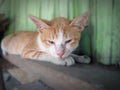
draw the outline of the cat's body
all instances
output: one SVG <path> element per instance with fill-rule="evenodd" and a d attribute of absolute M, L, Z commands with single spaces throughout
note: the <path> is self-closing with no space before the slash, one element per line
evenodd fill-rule
<path fill-rule="evenodd" d="M 25 46 L 30 45 L 32 45 L 28 47 L 34 49 L 38 50 L 37 46 L 37 42 L 36 41 L 38 40 L 36 40 L 38 33 L 39 32 L 25 31 L 19 31 L 21 32 L 17 32 L 13 34 L 9 35 L 4 39 L 3 38 L 2 45 L 1 44 L 3 51 L 7 51 L 8 52 L 3 52 L 5 55 L 7 53 L 19 55 L 23 53 L 22 52 Z M 33 48 L 34 47 L 36 48 Z"/>
<path fill-rule="evenodd" d="M 46 61 L 61 65 L 71 65 L 75 63 L 74 59 L 70 56 L 69 56 L 72 51 L 78 46 L 80 38 L 80 34 L 82 30 L 83 30 L 88 17 L 88 14 L 86 13 L 81 16 L 76 18 L 71 21 L 64 18 L 57 18 L 51 21 L 47 21 L 41 20 L 33 16 L 30 16 L 30 17 L 35 24 L 38 31 L 38 32 L 27 31 L 23 31 L 17 32 L 8 36 L 3 39 L 1 46 L 4 56 L 6 53 L 20 55 L 24 58 L 34 59 L 35 60 Z"/>

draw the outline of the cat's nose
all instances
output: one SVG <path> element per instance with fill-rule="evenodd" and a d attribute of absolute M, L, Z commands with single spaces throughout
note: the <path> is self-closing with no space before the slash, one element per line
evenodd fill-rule
<path fill-rule="evenodd" d="M 61 59 L 64 54 L 64 52 L 57 52 L 57 54 Z"/>

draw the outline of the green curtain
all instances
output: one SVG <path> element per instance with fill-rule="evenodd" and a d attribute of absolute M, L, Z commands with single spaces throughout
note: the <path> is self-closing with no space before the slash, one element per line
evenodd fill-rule
<path fill-rule="evenodd" d="M 79 16 L 81 14 L 86 11 L 89 11 L 90 15 L 89 18 L 88 25 L 82 33 L 82 37 L 80 43 L 79 49 L 84 52 L 84 54 L 88 55 L 94 58 L 94 60 L 104 64 L 115 64 L 119 62 L 120 62 L 120 37 L 119 33 L 120 31 L 120 24 L 119 26 L 120 20 L 120 15 L 119 11 L 120 7 L 120 0 L 5 0 L 6 4 L 1 7 L 3 8 L 0 8 L 0 13 L 4 13 L 3 12 L 9 17 L 11 21 L 9 29 L 6 33 L 6 35 L 20 30 L 27 30 L 32 31 L 30 30 L 35 30 L 35 27 L 31 21 L 28 17 L 29 14 L 34 15 L 41 18 L 49 20 L 53 19 L 53 18 L 61 16 L 64 17 L 71 19 L 75 17 L 75 16 Z M 7 6 L 8 8 L 5 7 Z"/>

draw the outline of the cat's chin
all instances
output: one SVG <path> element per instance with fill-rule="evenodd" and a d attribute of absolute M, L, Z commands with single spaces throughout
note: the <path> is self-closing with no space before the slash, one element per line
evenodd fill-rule
<path fill-rule="evenodd" d="M 59 59 L 63 60 L 69 56 L 65 56 L 63 55 L 62 57 L 58 56 Z"/>
<path fill-rule="evenodd" d="M 59 55 L 55 54 L 51 54 L 52 57 L 63 60 L 68 57 L 69 57 L 70 54 L 66 53 L 68 54 L 65 53 L 61 58 Z"/>
<path fill-rule="evenodd" d="M 61 60 L 65 60 L 63 59 L 67 57 L 63 56 L 61 57 L 56 55 L 57 56 L 52 56 L 54 57 Z"/>

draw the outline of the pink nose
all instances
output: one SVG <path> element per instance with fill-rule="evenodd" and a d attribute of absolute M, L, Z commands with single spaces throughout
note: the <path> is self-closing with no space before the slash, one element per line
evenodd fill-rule
<path fill-rule="evenodd" d="M 61 57 L 64 55 L 64 52 L 57 52 L 57 55 Z"/>

